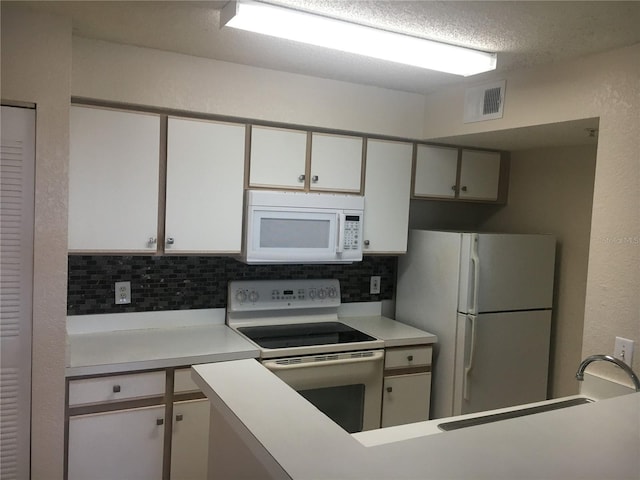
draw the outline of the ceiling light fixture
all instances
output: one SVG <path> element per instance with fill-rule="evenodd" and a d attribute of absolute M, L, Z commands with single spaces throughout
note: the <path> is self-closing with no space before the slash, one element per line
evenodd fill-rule
<path fill-rule="evenodd" d="M 468 76 L 496 69 L 496 54 L 447 44 L 383 30 L 264 3 L 243 0 L 230 2 L 222 9 L 220 17 L 220 27 L 226 26 L 305 43 L 385 60 L 458 75 Z"/>

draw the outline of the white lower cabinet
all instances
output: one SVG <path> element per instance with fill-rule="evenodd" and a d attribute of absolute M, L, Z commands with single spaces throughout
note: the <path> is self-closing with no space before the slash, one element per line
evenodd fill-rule
<path fill-rule="evenodd" d="M 171 458 L 171 480 L 207 480 L 207 475 L 209 436 L 209 414 L 210 410 L 208 398 L 188 401 L 176 402 L 173 408 L 173 424 Z"/>
<path fill-rule="evenodd" d="M 165 392 L 165 388 L 173 373 L 173 369 L 73 379 L 69 380 L 68 413 L 68 449 L 67 480 L 206 480 L 208 467 L 209 425 L 210 404 L 190 378 L 190 368 L 175 369 L 174 389 Z M 172 416 L 169 424 L 167 409 L 172 405 Z"/>
<path fill-rule="evenodd" d="M 418 373 L 385 377 L 383 389 L 383 408 L 381 426 L 386 427 L 410 423 L 427 420 L 429 415 L 429 404 L 431 381 L 431 373 Z"/>
<path fill-rule="evenodd" d="M 69 443 L 68 470 L 68 480 L 158 479 L 162 478 L 165 406 L 157 406 L 75 416 L 70 417 L 68 437 Z"/>

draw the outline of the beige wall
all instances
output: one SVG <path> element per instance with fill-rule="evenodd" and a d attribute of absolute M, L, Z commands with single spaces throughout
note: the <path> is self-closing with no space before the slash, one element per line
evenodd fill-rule
<path fill-rule="evenodd" d="M 482 227 L 488 230 L 518 233 L 551 233 L 557 238 L 557 257 L 552 336 L 550 391 L 551 397 L 560 397 L 578 393 L 578 383 L 575 379 L 575 372 L 581 360 L 588 257 L 596 150 L 594 146 L 545 148 L 514 152 L 511 156 L 510 192 L 508 205 L 495 213 Z"/>
<path fill-rule="evenodd" d="M 420 95 L 264 69 L 149 49 L 128 46 L 74 37 L 73 53 L 72 95 L 112 101 L 279 122 L 413 138 L 420 137 L 423 129 L 424 97 Z"/>
<path fill-rule="evenodd" d="M 32 479 L 61 479 L 63 468 L 65 335 L 67 264 L 67 204 L 68 120 L 71 64 L 71 22 L 67 19 L 15 10 L 2 5 L 1 52 L 1 95 L 3 100 L 36 103 L 36 158 L 33 327 L 32 368 Z"/>
<path fill-rule="evenodd" d="M 600 121 L 594 191 L 588 268 L 582 356 L 597 353 L 612 353 L 615 336 L 623 336 L 634 340 L 640 348 L 640 224 L 640 104 L 640 43 L 634 46 L 583 58 L 570 63 L 514 72 L 488 79 L 507 78 L 504 119 L 465 125 L 461 122 L 464 88 L 453 88 L 435 93 L 426 98 L 425 138 L 433 138 L 551 123 L 583 118 L 599 117 Z M 599 364 L 589 370 L 607 378 L 629 383 L 623 373 L 611 366 Z M 634 370 L 640 370 L 640 352 L 634 358 Z M 427 115 L 436 111 L 439 115 Z"/>

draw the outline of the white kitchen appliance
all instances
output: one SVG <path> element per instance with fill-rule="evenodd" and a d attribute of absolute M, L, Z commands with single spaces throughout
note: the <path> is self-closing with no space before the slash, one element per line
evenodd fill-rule
<path fill-rule="evenodd" d="M 355 195 L 344 195 L 320 193 L 248 190 L 246 194 L 244 239 L 242 261 L 251 264 L 315 263 L 349 263 L 362 260 L 362 233 L 364 214 L 364 197 Z"/>
<path fill-rule="evenodd" d="M 260 347 L 262 364 L 350 433 L 379 428 L 381 417 L 384 342 L 339 322 L 337 311 L 340 302 L 340 285 L 337 279 L 305 280 L 279 280 L 233 281 L 228 284 L 227 325 Z"/>
<path fill-rule="evenodd" d="M 396 304 L 396 320 L 435 333 L 438 337 L 434 358 L 431 410 L 433 419 L 539 401 L 547 399 L 547 387 L 555 257 L 555 238 L 549 235 L 505 234 L 411 230 L 409 236 L 408 253 L 399 259 Z"/>

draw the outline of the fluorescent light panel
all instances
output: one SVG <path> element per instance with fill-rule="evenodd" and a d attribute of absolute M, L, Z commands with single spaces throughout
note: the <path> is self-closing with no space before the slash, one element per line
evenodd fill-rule
<path fill-rule="evenodd" d="M 378 29 L 268 4 L 250 1 L 232 2 L 224 7 L 221 13 L 221 25 L 291 40 L 422 68 L 465 76 L 472 75 L 496 69 L 496 54 L 446 44 Z"/>

